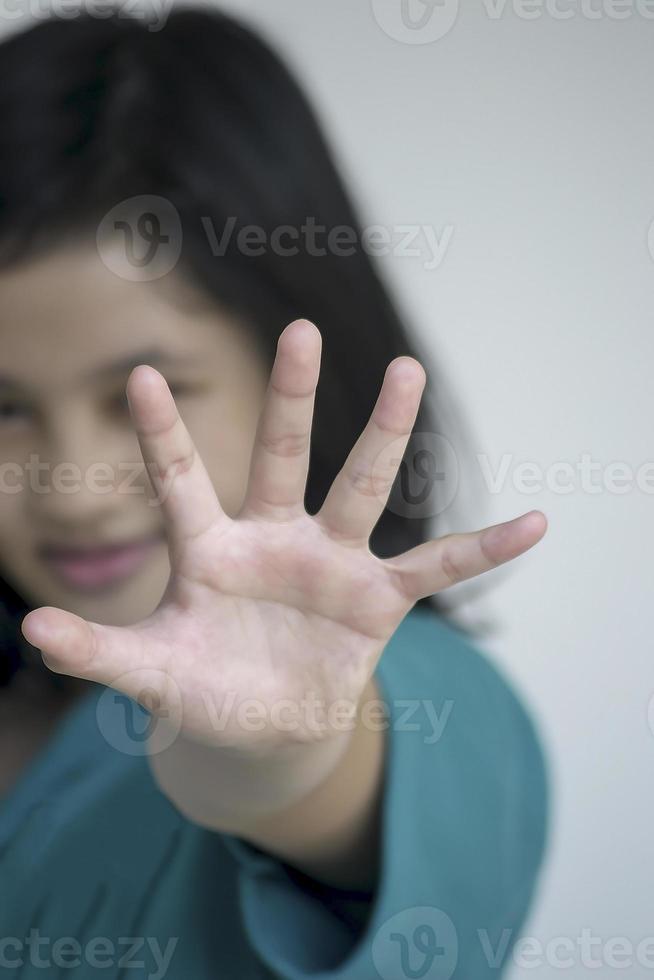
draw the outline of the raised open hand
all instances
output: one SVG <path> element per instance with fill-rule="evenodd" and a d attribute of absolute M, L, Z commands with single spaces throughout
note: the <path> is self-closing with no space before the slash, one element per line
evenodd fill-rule
<path fill-rule="evenodd" d="M 25 637 L 43 651 L 45 662 L 52 670 L 107 684 L 140 701 L 144 690 L 156 692 L 156 707 L 178 712 L 183 735 L 213 745 L 244 747 L 292 740 L 309 741 L 325 735 L 296 714 L 295 724 L 244 729 L 232 716 L 217 730 L 213 719 L 225 704 L 254 698 L 267 707 L 302 703 L 309 696 L 325 708 L 343 699 L 354 710 L 388 640 L 416 601 L 516 557 L 537 542 L 546 530 L 546 519 L 540 511 L 479 531 L 449 535 L 426 543 L 391 559 L 379 559 L 369 550 L 368 539 L 383 510 L 415 420 L 425 380 L 423 368 L 412 358 L 400 357 L 389 364 L 373 413 L 316 516 L 303 508 L 314 400 L 320 367 L 321 334 L 312 323 L 301 319 L 288 325 L 280 337 L 252 457 L 248 488 L 241 511 L 234 519 L 226 515 L 162 375 L 146 364 L 135 368 L 126 384 L 131 413 L 147 469 L 166 490 L 162 503 L 169 540 L 171 575 L 162 603 L 150 617 L 131 627 L 107 627 L 50 606 L 31 611 L 22 622 Z"/>

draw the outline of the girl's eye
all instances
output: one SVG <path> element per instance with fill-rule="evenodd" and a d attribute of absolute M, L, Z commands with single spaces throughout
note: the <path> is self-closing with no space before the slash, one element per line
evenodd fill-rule
<path fill-rule="evenodd" d="M 129 408 L 126 393 L 123 392 L 118 394 L 110 399 L 108 406 L 110 414 L 123 415 L 129 416 Z"/>
<path fill-rule="evenodd" d="M 109 406 L 110 413 L 128 417 L 129 419 L 129 406 L 126 393 L 124 391 L 114 396 L 110 401 Z M 168 382 L 168 386 L 174 398 L 181 397 L 190 392 L 191 386 L 185 382 L 175 383 Z"/>
<path fill-rule="evenodd" d="M 182 382 L 177 383 L 169 382 L 168 386 L 174 398 L 180 397 L 190 392 L 191 388 L 189 384 Z"/>
<path fill-rule="evenodd" d="M 27 420 L 31 417 L 32 412 L 28 404 L 16 400 L 4 399 L 0 399 L 0 424 L 13 424 L 16 422 L 21 422 Z"/>

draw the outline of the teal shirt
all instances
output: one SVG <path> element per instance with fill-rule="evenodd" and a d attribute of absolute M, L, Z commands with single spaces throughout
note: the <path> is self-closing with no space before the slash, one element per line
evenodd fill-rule
<path fill-rule="evenodd" d="M 155 786 L 139 736 L 149 719 L 143 709 L 106 688 L 94 687 L 66 716 L 49 743 L 0 806 L 0 974 L 4 980 L 164 980 L 305 980 L 412 980 L 484 980 L 500 976 L 529 909 L 543 853 L 546 824 L 546 784 L 543 760 L 531 721 L 507 683 L 464 634 L 420 606 L 405 618 L 385 649 L 376 672 L 388 711 L 380 874 L 374 895 L 324 886 L 239 838 L 199 828 L 180 815 Z"/>

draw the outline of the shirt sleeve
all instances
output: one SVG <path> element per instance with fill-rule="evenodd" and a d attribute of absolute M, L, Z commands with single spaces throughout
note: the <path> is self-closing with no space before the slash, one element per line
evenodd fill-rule
<path fill-rule="evenodd" d="M 532 721 L 501 673 L 471 644 L 466 635 L 430 611 L 419 607 L 407 616 L 385 648 L 376 672 L 386 709 L 386 755 L 382 800 L 380 870 L 374 893 L 359 893 L 319 884 L 237 836 L 225 836 L 225 843 L 237 864 L 239 897 L 245 932 L 255 954 L 272 976 L 286 980 L 450 980 L 497 978 L 507 962 L 534 895 L 546 837 L 547 770 Z"/>

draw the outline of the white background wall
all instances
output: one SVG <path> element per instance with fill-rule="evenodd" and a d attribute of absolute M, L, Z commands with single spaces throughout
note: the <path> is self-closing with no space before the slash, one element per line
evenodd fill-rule
<path fill-rule="evenodd" d="M 430 41 L 430 33 L 457 10 L 452 0 L 444 0 L 422 32 L 401 31 L 397 3 L 365 0 L 246 0 L 224 4 L 261 25 L 293 63 L 317 105 L 367 223 L 392 225 L 416 223 L 453 231 L 439 267 L 426 270 L 425 257 L 388 256 L 381 262 L 408 313 L 442 366 L 471 425 L 478 486 L 468 492 L 464 530 L 504 520 L 537 506 L 549 516 L 549 532 L 536 548 L 509 567 L 486 575 L 487 595 L 466 607 L 471 618 L 492 617 L 501 626 L 484 647 L 511 676 L 542 728 L 554 781 L 554 827 L 538 900 L 524 933 L 545 943 L 557 936 L 576 942 L 586 928 L 604 943 L 623 936 L 635 945 L 654 934 L 654 735 L 648 724 L 648 703 L 654 689 L 651 631 L 653 495 L 635 487 L 636 469 L 652 458 L 654 262 L 648 248 L 648 228 L 654 217 L 654 19 L 654 4 L 632 0 L 533 0 L 523 8 L 538 16 L 526 20 L 512 0 L 465 0 L 449 32 Z M 580 950 L 566 969 L 544 954 L 541 967 L 514 966 L 511 978 L 653 976 L 654 946 L 650 945 L 650 962 L 595 945 L 595 967 L 583 964 Z M 511 485 L 517 464 L 530 460 L 546 470 L 561 460 L 576 466 L 586 453 L 599 465 L 592 479 L 601 490 L 589 494 L 577 476 L 568 494 L 546 488 L 528 495 Z M 510 465 L 504 490 L 491 494 L 478 471 L 475 453 L 484 454 L 494 468 L 507 453 Z M 601 487 L 616 460 L 630 465 L 634 478 L 623 494 Z M 415 17 L 425 10 L 422 0 L 411 0 Z"/>

